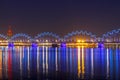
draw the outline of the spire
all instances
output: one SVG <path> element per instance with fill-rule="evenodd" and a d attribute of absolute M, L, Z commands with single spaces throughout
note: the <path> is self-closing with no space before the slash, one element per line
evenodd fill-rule
<path fill-rule="evenodd" d="M 11 26 L 9 24 L 9 28 L 7 32 L 8 37 L 10 37 L 14 34 L 13 33 L 11 29 Z"/>

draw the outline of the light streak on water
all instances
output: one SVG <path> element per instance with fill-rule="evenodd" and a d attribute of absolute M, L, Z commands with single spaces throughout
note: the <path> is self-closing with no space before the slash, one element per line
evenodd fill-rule
<path fill-rule="evenodd" d="M 109 78 L 109 49 L 107 47 L 107 57 L 106 55 L 107 59 L 107 78 Z"/>
<path fill-rule="evenodd" d="M 55 48 L 55 51 L 56 55 L 55 53 L 56 57 L 55 58 L 57 59 L 55 59 L 56 71 L 58 71 L 58 56 L 57 58 L 58 53 L 57 52 L 57 48 Z"/>
<path fill-rule="evenodd" d="M 93 55 L 94 57 L 93 52 L 93 48 L 91 48 L 91 76 L 93 79 L 94 73 L 94 58 Z"/>
<path fill-rule="evenodd" d="M 24 58 L 24 47 L 22 47 L 22 58 Z"/>
<path fill-rule="evenodd" d="M 43 52 L 42 56 L 43 55 L 42 59 L 43 58 L 42 62 L 43 64 L 43 75 L 45 72 L 45 68 L 44 57 L 44 53 L 45 49 L 44 51 L 44 45 L 42 48 Z"/>
<path fill-rule="evenodd" d="M 46 74 L 48 74 L 48 48 L 47 46 L 45 50 L 46 52 L 46 58 L 45 56 L 46 60 Z"/>
<path fill-rule="evenodd" d="M 67 73 L 68 71 L 68 48 L 66 48 L 66 61 Z"/>
<path fill-rule="evenodd" d="M 80 63 L 81 65 L 80 60 L 80 55 L 81 57 L 80 51 L 80 47 L 78 47 L 78 78 L 80 78 L 81 70 L 81 66 Z"/>
<path fill-rule="evenodd" d="M 20 76 L 22 76 L 22 48 L 20 46 Z"/>
<path fill-rule="evenodd" d="M 20 46 L 18 47 L 13 49 L 13 48 L 4 47 L 0 48 L 0 68 L 2 71 L 2 72 L 0 71 L 0 78 L 9 79 L 9 78 L 12 79 L 14 75 L 15 76 L 17 77 L 12 80 L 18 80 L 18 78 L 22 80 L 23 79 L 29 79 L 33 78 L 38 79 L 49 79 L 49 77 L 52 79 L 59 77 L 62 79 L 60 80 L 67 80 L 74 79 L 72 80 L 87 79 L 95 79 L 93 78 L 99 79 L 97 78 L 104 79 L 114 79 L 114 78 L 119 80 L 120 78 L 119 74 L 120 72 L 120 58 L 119 60 L 120 54 L 120 49 L 104 48 L 106 49 L 92 48 L 86 48 L 78 46 L 77 48 L 70 48 L 72 47 L 66 48 L 57 48 L 45 47 L 45 46 L 33 48 L 29 46 L 25 47 L 20 47 Z M 63 77 L 60 76 L 62 75 Z"/>
<path fill-rule="evenodd" d="M 30 50 L 29 47 L 27 47 L 28 51 L 28 56 L 27 54 L 28 58 L 28 67 L 27 65 L 28 71 L 28 78 L 30 78 L 30 52 L 29 54 Z"/>
<path fill-rule="evenodd" d="M 37 47 L 37 68 L 38 80 L 39 78 L 39 56 L 40 58 L 39 53 L 40 55 L 39 51 L 39 47 Z"/>
<path fill-rule="evenodd" d="M 8 64 L 7 66 L 8 60 L 8 48 L 5 48 L 5 68 L 6 66 L 5 70 L 5 74 L 6 78 L 8 78 L 8 74 L 7 76 L 8 73 L 7 72 L 8 68 L 7 70 Z"/>
<path fill-rule="evenodd" d="M 39 74 L 39 47 L 37 47 L 37 71 Z"/>
<path fill-rule="evenodd" d="M 84 75 L 85 71 L 84 72 L 85 68 L 84 65 L 85 67 L 84 60 L 84 47 L 82 47 L 82 79 L 84 79 Z"/>
<path fill-rule="evenodd" d="M 0 50 L 0 78 L 2 78 L 2 50 Z"/>

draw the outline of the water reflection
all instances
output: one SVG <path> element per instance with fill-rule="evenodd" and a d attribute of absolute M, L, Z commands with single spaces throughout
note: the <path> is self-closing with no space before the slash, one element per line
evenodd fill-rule
<path fill-rule="evenodd" d="M 0 79 L 39 79 L 37 80 L 46 79 L 58 79 L 63 80 L 63 79 L 67 80 L 80 79 L 99 79 L 97 78 L 104 79 L 112 79 L 116 80 L 120 79 L 119 75 L 120 73 L 120 49 L 118 48 L 114 49 L 110 48 L 103 49 L 97 48 L 86 48 L 78 46 L 77 48 L 69 48 L 71 47 L 63 48 L 55 48 L 43 46 L 41 47 L 33 47 L 19 46 L 17 47 L 0 47 Z"/>
<path fill-rule="evenodd" d="M 28 61 L 27 59 L 28 63 L 27 66 L 28 74 L 28 78 L 30 78 L 30 59 L 29 54 L 30 56 L 29 52 L 29 50 L 30 52 L 29 47 L 27 47 L 28 52 L 27 57 L 28 55 Z"/>
<path fill-rule="evenodd" d="M 84 79 L 84 72 L 85 74 L 84 68 L 85 70 L 84 63 L 84 47 L 82 47 L 82 79 Z"/>
<path fill-rule="evenodd" d="M 93 55 L 94 57 L 93 52 L 93 48 L 91 48 L 91 78 L 93 78 L 94 74 L 94 58 Z"/>
<path fill-rule="evenodd" d="M 55 48 L 56 55 L 55 59 L 56 71 L 58 71 L 58 61 L 57 58 L 58 60 L 57 56 L 58 58 L 57 48 Z M 67 60 L 66 59 L 66 61 L 67 61 Z"/>
<path fill-rule="evenodd" d="M 109 49 L 107 47 L 107 57 L 106 55 L 107 59 L 107 67 L 106 68 L 107 72 L 107 76 L 105 77 L 109 78 Z"/>
<path fill-rule="evenodd" d="M 2 50 L 0 50 L 0 78 L 2 78 Z"/>
<path fill-rule="evenodd" d="M 80 78 L 81 69 L 80 60 L 80 55 L 81 57 L 80 52 L 80 47 L 78 47 L 78 78 Z"/>

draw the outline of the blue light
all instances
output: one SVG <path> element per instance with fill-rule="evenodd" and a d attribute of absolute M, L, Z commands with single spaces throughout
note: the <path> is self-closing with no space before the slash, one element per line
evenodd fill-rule
<path fill-rule="evenodd" d="M 9 42 L 8 47 L 14 47 L 14 43 L 10 43 Z"/>
<path fill-rule="evenodd" d="M 61 47 L 66 47 L 66 43 L 61 43 Z"/>
<path fill-rule="evenodd" d="M 102 43 L 98 43 L 98 48 L 104 48 L 104 44 Z"/>
<path fill-rule="evenodd" d="M 35 48 L 37 47 L 37 44 L 36 43 L 32 43 L 32 47 Z"/>

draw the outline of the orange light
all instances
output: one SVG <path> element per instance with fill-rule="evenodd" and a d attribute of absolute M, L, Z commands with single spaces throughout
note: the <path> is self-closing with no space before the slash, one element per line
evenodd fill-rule
<path fill-rule="evenodd" d="M 86 42 L 83 40 L 77 40 L 78 43 L 82 42 L 80 43 L 82 43 Z"/>
<path fill-rule="evenodd" d="M 83 40 L 80 42 L 84 43 L 86 41 Z"/>
<path fill-rule="evenodd" d="M 81 42 L 81 40 L 77 40 L 77 42 Z"/>

